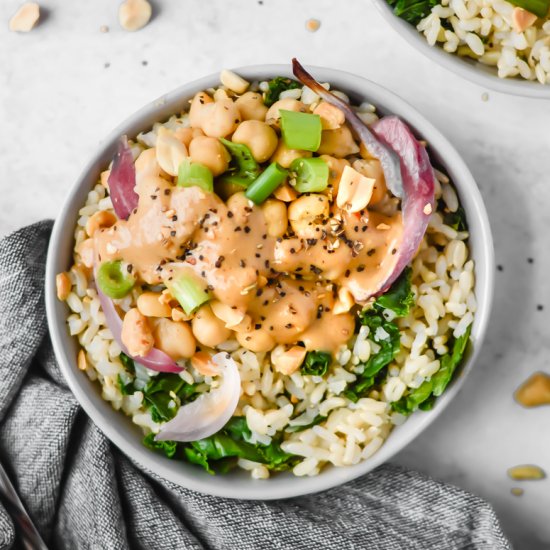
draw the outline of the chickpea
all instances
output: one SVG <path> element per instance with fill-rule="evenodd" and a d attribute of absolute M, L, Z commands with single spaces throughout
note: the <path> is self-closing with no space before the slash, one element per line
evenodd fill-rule
<path fill-rule="evenodd" d="M 141 357 L 146 356 L 153 347 L 155 342 L 151 328 L 145 316 L 136 308 L 132 308 L 125 314 L 122 325 L 121 338 L 122 342 L 126 347 L 131 355 Z"/>
<path fill-rule="evenodd" d="M 255 160 L 260 163 L 267 161 L 274 152 L 278 144 L 278 138 L 276 132 L 268 125 L 262 121 L 252 120 L 241 122 L 237 128 L 232 137 L 233 142 L 246 145 L 250 150 Z"/>
<path fill-rule="evenodd" d="M 330 196 L 334 197 L 338 194 L 339 183 L 343 171 L 345 167 L 350 165 L 349 161 L 345 159 L 338 159 L 334 157 L 327 155 L 321 155 L 321 157 L 327 164 L 329 168 L 329 176 L 328 185 L 326 191 Z"/>
<path fill-rule="evenodd" d="M 204 136 L 204 132 L 200 128 L 186 127 L 182 127 L 175 130 L 174 134 L 185 146 L 189 148 L 192 140 L 200 136 Z"/>
<path fill-rule="evenodd" d="M 355 141 L 349 128 L 344 125 L 337 129 L 331 130 L 323 130 L 322 135 L 321 144 L 317 152 L 321 155 L 325 154 L 333 156 L 338 158 L 342 158 L 359 152 L 359 147 Z"/>
<path fill-rule="evenodd" d="M 267 106 L 263 102 L 261 94 L 254 92 L 246 92 L 235 101 L 243 120 L 257 120 L 264 121 L 268 110 Z"/>
<path fill-rule="evenodd" d="M 263 329 L 258 329 L 248 332 L 236 333 L 237 340 L 242 347 L 256 353 L 259 353 L 271 351 L 275 346 L 275 341 L 267 331 Z"/>
<path fill-rule="evenodd" d="M 329 200 L 325 195 L 317 194 L 302 195 L 288 206 L 288 218 L 295 233 L 302 238 L 317 238 L 320 232 L 315 230 L 319 228 L 321 221 L 329 216 Z"/>
<path fill-rule="evenodd" d="M 162 295 L 160 293 L 149 291 L 141 293 L 137 300 L 137 308 L 144 316 L 151 317 L 171 317 L 172 309 L 169 304 L 162 303 L 158 300 Z"/>
<path fill-rule="evenodd" d="M 353 164 L 353 168 L 365 176 L 376 180 L 373 189 L 372 195 L 369 204 L 373 205 L 382 201 L 387 195 L 387 189 L 383 172 L 380 161 L 376 159 L 368 160 L 358 159 Z"/>
<path fill-rule="evenodd" d="M 276 237 L 281 237 L 285 234 L 288 225 L 287 210 L 285 203 L 275 199 L 268 199 L 263 203 L 262 208 L 263 213 L 266 223 L 268 236 Z"/>
<path fill-rule="evenodd" d="M 241 120 L 239 111 L 232 99 L 228 98 L 204 106 L 205 113 L 202 121 L 201 128 L 207 136 L 215 137 L 219 138 L 226 137 L 234 132 Z"/>
<path fill-rule="evenodd" d="M 175 322 L 169 319 L 160 318 L 155 321 L 155 327 L 153 332 L 156 346 L 168 355 L 175 360 L 183 358 L 188 358 L 194 355 L 196 347 L 196 341 L 189 324 L 184 322 Z"/>
<path fill-rule="evenodd" d="M 216 317 L 213 313 L 210 305 L 206 304 L 197 311 L 192 321 L 192 330 L 195 337 L 201 344 L 212 348 L 228 340 L 231 334 L 231 330 L 226 328 L 224 322 Z"/>
<path fill-rule="evenodd" d="M 289 149 L 285 144 L 283 139 L 279 139 L 279 144 L 276 149 L 270 160 L 272 162 L 278 162 L 283 168 L 288 168 L 295 159 L 300 158 L 308 158 L 312 156 L 312 152 L 306 151 L 293 149 Z"/>
<path fill-rule="evenodd" d="M 278 101 L 273 104 L 266 113 L 265 120 L 268 124 L 278 126 L 278 122 L 280 118 L 280 110 L 285 110 L 297 112 L 307 112 L 307 108 L 305 104 L 298 100 L 290 98 L 286 98 Z"/>
<path fill-rule="evenodd" d="M 192 161 L 200 163 L 209 168 L 215 178 L 227 170 L 231 158 L 227 150 L 217 138 L 205 136 L 200 136 L 193 139 L 191 142 L 189 151 Z"/>
<path fill-rule="evenodd" d="M 241 191 L 231 195 L 227 201 L 227 207 L 229 211 L 233 213 L 233 220 L 236 225 L 243 225 L 247 223 L 250 213 L 248 210 L 251 206 L 251 202 L 245 195 L 245 191 Z"/>
<path fill-rule="evenodd" d="M 202 124 L 206 113 L 205 108 L 208 105 L 212 104 L 214 101 L 212 97 L 205 92 L 198 92 L 194 97 L 191 103 L 189 114 L 189 119 L 191 127 L 196 128 L 202 128 Z"/>
<path fill-rule="evenodd" d="M 137 178 L 142 179 L 149 176 L 157 177 L 161 175 L 166 179 L 170 179 L 168 174 L 162 170 L 157 160 L 156 147 L 144 150 L 140 153 L 135 162 L 135 169 Z"/>
<path fill-rule="evenodd" d="M 116 223 L 117 219 L 115 215 L 111 212 L 107 211 L 97 211 L 89 218 L 86 224 L 86 230 L 87 234 L 91 237 L 98 229 L 110 227 Z"/>

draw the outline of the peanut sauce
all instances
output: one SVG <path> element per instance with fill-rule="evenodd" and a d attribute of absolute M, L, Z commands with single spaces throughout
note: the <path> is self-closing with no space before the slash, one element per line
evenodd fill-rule
<path fill-rule="evenodd" d="M 286 235 L 279 239 L 269 236 L 262 210 L 240 193 L 223 202 L 216 194 L 207 192 L 198 187 L 175 187 L 156 164 L 154 149 L 147 149 L 136 161 L 136 189 L 140 203 L 127 220 L 119 220 L 111 227 L 94 233 L 95 261 L 122 260 L 132 265 L 133 274 L 148 285 L 167 283 L 183 270 L 190 270 L 205 283 L 213 298 L 249 315 L 252 321 L 250 330 L 266 330 L 277 344 L 303 343 L 308 350 L 325 350 L 333 353 L 353 336 L 355 323 L 352 312 L 333 314 L 339 287 L 348 288 L 358 304 L 375 292 L 393 269 L 402 237 L 402 220 L 400 211 L 391 216 L 364 209 L 360 216 L 342 211 L 333 204 L 330 218 L 319 220 L 315 229 L 316 238 L 303 239 L 295 236 L 289 228 Z"/>

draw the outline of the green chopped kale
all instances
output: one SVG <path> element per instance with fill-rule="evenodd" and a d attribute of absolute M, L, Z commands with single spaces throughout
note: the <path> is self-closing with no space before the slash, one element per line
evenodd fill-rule
<path fill-rule="evenodd" d="M 300 88 L 301 84 L 294 80 L 287 77 L 277 77 L 269 81 L 269 88 L 265 96 L 264 101 L 265 105 L 269 107 L 279 100 L 279 96 L 283 91 Z"/>
<path fill-rule="evenodd" d="M 409 23 L 415 26 L 424 18 L 430 14 L 432 8 L 440 3 L 439 0 L 387 0 L 389 5 L 392 7 L 395 15 L 403 19 Z"/>
<path fill-rule="evenodd" d="M 444 355 L 440 360 L 440 369 L 429 379 L 424 381 L 418 388 L 410 390 L 408 394 L 402 397 L 399 401 L 392 403 L 392 408 L 396 411 L 404 415 L 408 415 L 419 409 L 426 411 L 432 409 L 437 398 L 443 393 L 453 378 L 458 366 L 461 364 L 470 338 L 471 328 L 471 324 L 462 336 L 454 340 L 451 352 Z"/>
<path fill-rule="evenodd" d="M 210 474 L 225 473 L 234 467 L 239 458 L 261 463 L 271 470 L 280 471 L 293 468 L 299 461 L 300 457 L 284 452 L 281 448 L 278 441 L 274 440 L 270 445 L 264 445 L 247 441 L 252 435 L 244 417 L 233 417 L 222 430 L 210 437 L 187 443 L 176 442 L 172 441 L 156 442 L 152 433 L 146 436 L 143 441 L 144 445 L 168 457 L 184 460 L 202 467 Z"/>
<path fill-rule="evenodd" d="M 327 373 L 331 360 L 331 353 L 320 351 L 309 351 L 306 356 L 300 368 L 302 374 L 307 375 L 323 376 Z"/>

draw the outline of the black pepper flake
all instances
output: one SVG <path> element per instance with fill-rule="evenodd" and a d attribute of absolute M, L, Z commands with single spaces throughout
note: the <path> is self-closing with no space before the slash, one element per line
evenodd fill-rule
<path fill-rule="evenodd" d="M 213 285 L 209 284 L 207 286 L 207 290 L 209 291 L 213 291 L 214 289 Z"/>
<path fill-rule="evenodd" d="M 201 277 L 206 278 L 206 273 L 203 269 L 203 271 L 201 271 Z"/>
<path fill-rule="evenodd" d="M 252 207 L 248 206 L 245 206 L 244 209 L 245 212 L 250 213 L 253 211 Z"/>
<path fill-rule="evenodd" d="M 392 255 L 395 255 L 397 251 L 396 247 L 395 249 L 394 247 L 391 252 Z"/>
<path fill-rule="evenodd" d="M 204 256 L 202 254 L 198 256 L 199 260 L 202 261 L 204 260 Z"/>
<path fill-rule="evenodd" d="M 539 304 L 537 306 L 537 310 L 540 311 L 542 311 L 544 309 L 543 305 Z"/>
<path fill-rule="evenodd" d="M 234 212 L 228 211 L 227 213 L 227 217 L 230 218 L 232 218 L 234 214 L 232 213 Z"/>
<path fill-rule="evenodd" d="M 250 233 L 251 229 L 249 226 L 245 226 L 244 230 L 246 234 Z"/>
<path fill-rule="evenodd" d="M 286 296 L 286 292 L 284 291 L 282 291 L 278 294 L 282 297 L 285 297 Z"/>
<path fill-rule="evenodd" d="M 293 247 L 290 248 L 290 253 L 293 254 L 297 253 L 296 252 L 296 249 Z"/>
<path fill-rule="evenodd" d="M 363 272 L 365 269 L 365 265 L 362 264 L 358 266 L 357 269 L 358 272 Z"/>
<path fill-rule="evenodd" d="M 351 272 L 349 269 L 347 269 L 344 274 L 345 278 L 348 278 L 350 276 Z"/>
<path fill-rule="evenodd" d="M 244 259 L 241 259 L 239 263 L 239 264 L 241 268 L 245 268 L 246 267 L 246 263 Z"/>
<path fill-rule="evenodd" d="M 262 257 L 261 256 L 260 253 L 255 253 L 255 257 L 258 258 Z"/>
<path fill-rule="evenodd" d="M 255 330 L 257 330 L 261 329 L 262 325 L 260 323 L 256 323 L 258 324 L 255 324 Z"/>
<path fill-rule="evenodd" d="M 499 264 L 498 266 L 497 264 L 497 270 L 501 272 L 503 271 L 503 266 Z"/>
<path fill-rule="evenodd" d="M 263 290 L 261 289 L 257 289 L 256 292 L 256 297 L 260 297 L 263 293 Z"/>
<path fill-rule="evenodd" d="M 150 195 L 150 197 L 152 200 L 156 200 L 157 199 L 157 195 Z"/>
<path fill-rule="evenodd" d="M 271 325 L 269 328 L 269 331 L 273 331 L 274 330 L 274 326 Z"/>
<path fill-rule="evenodd" d="M 287 329 L 291 329 L 293 327 L 292 323 L 287 323 L 286 325 L 285 323 L 285 328 Z"/>
<path fill-rule="evenodd" d="M 376 253 L 376 249 L 372 248 L 373 249 L 368 250 L 367 255 L 368 256 L 370 257 Z"/>
<path fill-rule="evenodd" d="M 363 226 L 361 230 L 363 231 L 361 232 L 366 232 L 368 228 L 368 226 L 364 225 L 366 226 Z"/>
<path fill-rule="evenodd" d="M 357 225 L 356 226 L 355 225 L 353 229 L 354 231 L 355 232 L 359 232 L 359 226 Z"/>
<path fill-rule="evenodd" d="M 264 263 L 265 268 L 269 268 L 270 267 L 270 263 L 268 259 L 266 259 Z"/>
<path fill-rule="evenodd" d="M 171 191 L 171 189 L 167 188 L 164 191 L 164 195 L 166 195 L 166 196 L 170 195 Z"/>
<path fill-rule="evenodd" d="M 262 237 L 263 240 L 266 240 L 267 238 L 267 234 L 263 234 Z"/>
<path fill-rule="evenodd" d="M 132 264 L 128 264 L 127 267 L 127 272 L 130 273 L 131 273 L 133 269 L 133 265 Z"/>
<path fill-rule="evenodd" d="M 269 302 L 267 299 L 265 300 L 264 300 L 262 304 L 263 306 L 267 306 Z"/>
<path fill-rule="evenodd" d="M 305 288 L 304 287 L 300 285 L 298 288 L 300 292 L 304 292 Z"/>
<path fill-rule="evenodd" d="M 175 216 L 172 216 L 171 220 L 174 222 L 176 222 L 178 218 L 177 215 L 173 215 Z"/>
<path fill-rule="evenodd" d="M 175 230 L 171 230 L 173 231 L 170 231 L 170 235 L 173 237 L 177 236 L 176 235 L 176 231 Z"/>
<path fill-rule="evenodd" d="M 234 232 L 238 232 L 243 230 L 242 229 L 240 226 L 236 226 L 234 230 Z"/>
<path fill-rule="evenodd" d="M 310 270 L 314 273 L 318 275 L 322 273 L 322 270 L 318 267 L 312 264 L 310 266 Z"/>
<path fill-rule="evenodd" d="M 215 263 L 215 267 L 218 268 L 220 268 L 222 264 L 225 259 L 226 258 L 222 255 L 220 256 L 219 256 Z"/>
<path fill-rule="evenodd" d="M 530 257 L 528 259 L 527 257 L 527 261 L 529 264 L 533 264 L 534 263 L 534 259 Z"/>

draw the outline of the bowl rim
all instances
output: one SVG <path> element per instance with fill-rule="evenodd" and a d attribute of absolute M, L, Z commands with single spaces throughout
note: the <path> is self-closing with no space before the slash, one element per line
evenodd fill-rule
<path fill-rule="evenodd" d="M 550 99 L 550 84 L 541 84 L 537 81 L 531 81 L 514 78 L 500 78 L 495 74 L 481 70 L 478 63 L 471 63 L 445 51 L 439 46 L 430 46 L 421 33 L 412 25 L 395 15 L 386 0 L 372 0 L 379 13 L 399 35 L 422 54 L 448 70 L 482 87 L 505 94 L 517 96 L 528 97 L 535 99 Z"/>
<path fill-rule="evenodd" d="M 350 481 L 371 471 L 401 450 L 439 416 L 462 387 L 466 374 L 472 369 L 479 352 L 487 329 L 494 293 L 494 248 L 488 217 L 481 195 L 473 177 L 459 154 L 445 137 L 425 118 L 409 104 L 385 88 L 360 76 L 338 70 L 312 66 L 307 66 L 320 80 L 334 83 L 352 95 L 378 96 L 375 102 L 380 111 L 392 112 L 404 118 L 417 134 L 429 139 L 437 153 L 445 158 L 444 165 L 448 172 L 454 172 L 453 180 L 471 223 L 474 219 L 479 231 L 469 241 L 476 241 L 479 252 L 476 256 L 476 276 L 481 269 L 483 276 L 476 278 L 475 291 L 479 301 L 472 332 L 473 348 L 463 365 L 461 373 L 441 397 L 432 411 L 413 414 L 404 425 L 393 430 L 382 446 L 372 457 L 353 466 L 326 469 L 315 477 L 276 476 L 270 480 L 253 480 L 248 476 L 245 481 L 237 475 L 212 477 L 185 463 L 165 458 L 144 447 L 130 431 L 131 424 L 120 432 L 109 422 L 109 418 L 120 421 L 113 413 L 130 422 L 122 412 L 113 410 L 110 403 L 104 402 L 98 392 L 89 392 L 91 381 L 76 367 L 76 358 L 68 350 L 76 339 L 68 333 L 66 326 L 67 306 L 56 299 L 55 274 L 68 268 L 63 261 L 62 241 L 68 239 L 71 247 L 68 258 L 72 257 L 73 238 L 78 209 L 82 207 L 83 199 L 92 187 L 92 173 L 98 173 L 98 164 L 104 169 L 105 159 L 112 158 L 119 136 L 127 133 L 132 137 L 136 128 L 146 129 L 145 120 L 160 120 L 195 93 L 219 83 L 219 73 L 215 73 L 183 85 L 146 105 L 128 117 L 109 134 L 95 151 L 68 194 L 54 225 L 49 245 L 46 269 L 46 302 L 47 318 L 54 351 L 62 372 L 71 390 L 88 416 L 111 441 L 129 457 L 154 476 L 162 478 L 182 487 L 215 496 L 238 499 L 267 500 L 295 497 L 328 489 Z M 292 76 L 289 65 L 272 64 L 239 67 L 233 70 L 248 80 L 260 80 L 279 75 Z"/>

